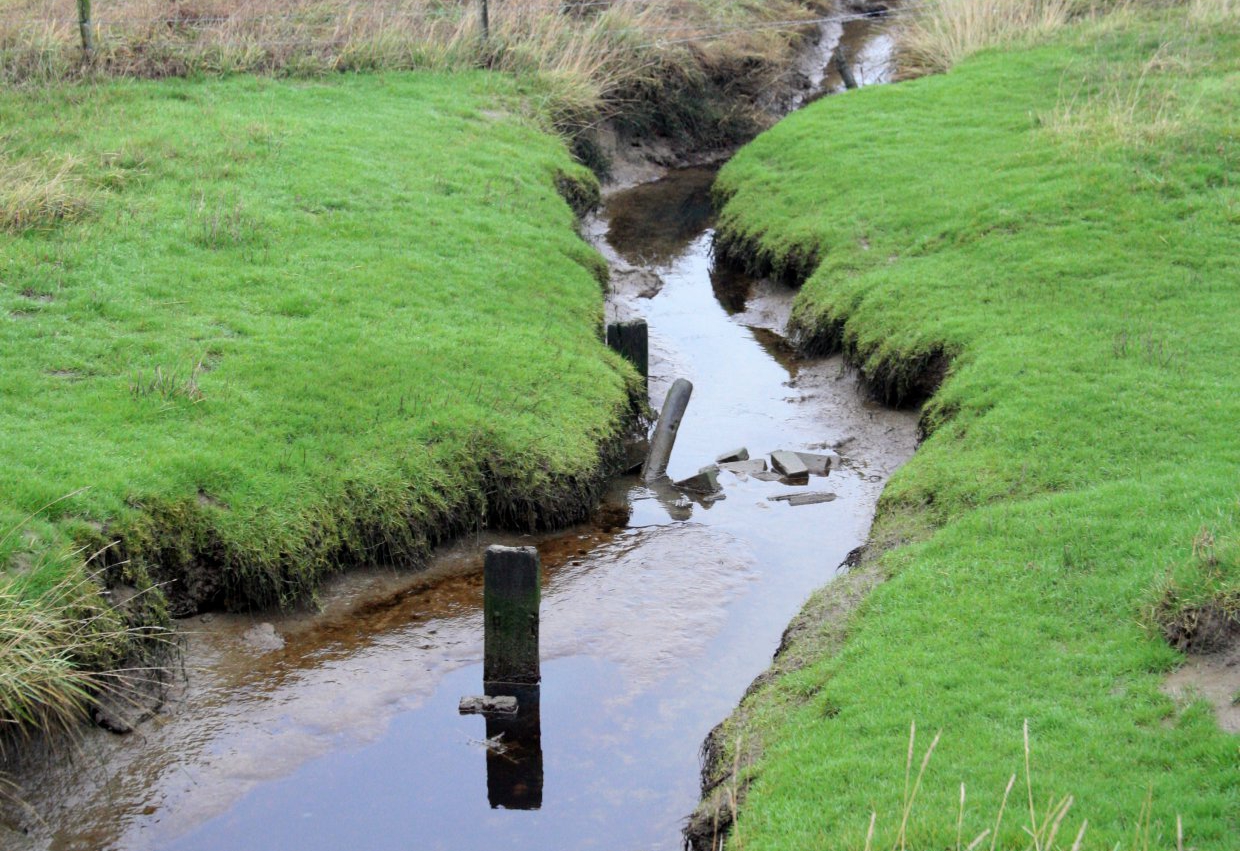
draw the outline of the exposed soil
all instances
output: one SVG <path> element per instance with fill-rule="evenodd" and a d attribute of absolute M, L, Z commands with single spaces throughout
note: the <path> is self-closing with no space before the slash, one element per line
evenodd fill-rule
<path fill-rule="evenodd" d="M 1178 700 L 1205 699 L 1212 705 L 1220 727 L 1227 732 L 1240 734 L 1240 636 L 1233 635 L 1229 643 L 1210 653 L 1189 655 L 1184 664 L 1167 678 L 1163 688 L 1166 693 Z"/>

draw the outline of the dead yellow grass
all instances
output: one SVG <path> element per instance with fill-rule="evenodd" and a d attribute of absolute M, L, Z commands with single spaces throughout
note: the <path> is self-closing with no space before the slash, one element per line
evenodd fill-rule
<path fill-rule="evenodd" d="M 89 208 L 90 191 L 75 174 L 76 162 L 70 158 L 53 165 L 26 160 L 16 161 L 7 159 L 0 152 L 0 231 L 18 232 L 49 226 L 79 217 Z"/>
<path fill-rule="evenodd" d="M 669 58 L 702 59 L 728 51 L 739 57 L 782 58 L 797 35 L 792 31 L 738 33 L 721 41 L 714 40 L 721 31 L 750 29 L 765 22 L 814 17 L 809 8 L 792 0 L 755 4 L 718 3 L 713 0 L 491 0 L 489 38 L 482 39 L 481 0 L 275 0 L 269 3 L 234 0 L 94 0 L 91 29 L 97 46 L 89 63 L 82 54 L 75 4 L 70 0 L 15 0 L 0 11 L 0 80 L 11 82 L 56 80 L 88 72 L 152 77 L 241 72 L 309 74 L 353 70 L 484 67 L 516 73 L 538 73 L 553 82 L 558 111 L 570 117 L 596 110 L 614 91 L 654 74 Z"/>
<path fill-rule="evenodd" d="M 926 4 L 909 15 L 898 35 L 898 61 L 902 75 L 917 76 L 947 71 L 966 57 L 983 49 L 1044 37 L 1065 25 L 1082 4 L 1076 0 L 929 0 Z"/>

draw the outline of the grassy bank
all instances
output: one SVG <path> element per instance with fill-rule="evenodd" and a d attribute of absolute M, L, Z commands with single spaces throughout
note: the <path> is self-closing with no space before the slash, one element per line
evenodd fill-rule
<path fill-rule="evenodd" d="M 809 275 L 795 307 L 794 329 L 807 350 L 844 349 L 880 391 L 895 399 L 942 382 L 925 411 L 926 443 L 884 492 L 865 574 L 885 577 L 840 631 L 830 590 L 811 605 L 770 681 L 758 688 L 720 732 L 716 767 L 740 766 L 743 781 L 725 780 L 715 800 L 748 786 L 729 848 L 958 848 L 989 829 L 980 848 L 1047 848 L 1052 803 L 1074 796 L 1053 847 L 1070 848 L 1087 818 L 1082 848 L 1172 848 L 1181 817 L 1185 847 L 1227 850 L 1240 834 L 1240 766 L 1236 739 L 1220 731 L 1205 701 L 1175 702 L 1158 688 L 1185 648 L 1207 650 L 1240 634 L 1240 439 L 1240 250 L 1237 134 L 1240 29 L 1231 3 L 1196 4 L 1125 12 L 1061 28 L 1044 44 L 979 52 L 944 75 L 830 98 L 790 117 L 742 151 L 720 174 L 721 251 L 765 270 Z M 943 732 L 919 786 L 915 784 L 923 753 L 936 730 Z M 1028 792 L 1022 725 L 1027 718 L 1032 753 Z M 922 732 L 906 776 L 910 721 Z"/>
<path fill-rule="evenodd" d="M 352 71 L 489 69 L 539 79 L 544 117 L 558 129 L 585 136 L 583 154 L 597 159 L 587 131 L 601 120 L 619 116 L 622 130 L 657 130 L 694 145 L 729 145 L 769 124 L 770 116 L 756 101 L 769 97 L 809 29 L 794 23 L 830 12 L 831 4 L 793 0 L 678 0 L 670 3 L 645 0 L 520 0 L 489 3 L 485 38 L 479 0 L 282 0 L 262 4 L 246 0 L 203 0 L 169 3 L 164 0 L 93 0 L 88 28 L 94 48 L 86 55 L 74 0 L 13 0 L 0 9 L 0 81 L 24 84 L 118 76 L 155 78 L 244 73 L 305 77 Z"/>
<path fill-rule="evenodd" d="M 12 621 L 66 582 L 78 592 L 53 594 L 61 620 L 77 620 L 100 605 L 95 582 L 77 583 L 84 556 L 119 540 L 88 567 L 140 588 L 163 583 L 147 600 L 169 600 L 174 611 L 285 603 L 308 595 L 322 576 L 352 564 L 416 564 L 439 537 L 484 523 L 521 528 L 567 522 L 589 510 L 603 479 L 606 447 L 628 415 L 636 376 L 600 342 L 603 261 L 575 234 L 573 211 L 561 193 L 586 202 L 596 185 L 558 141 L 522 117 L 532 95 L 506 77 L 480 74 L 396 74 L 297 83 L 247 77 L 215 82 L 121 82 L 0 92 L 4 183 L 0 238 L 0 564 L 5 567 L 0 606 Z M 17 652 L 0 655 L 0 678 L 20 689 L 24 661 Z M 70 666 L 84 658 L 80 648 L 59 660 Z"/>

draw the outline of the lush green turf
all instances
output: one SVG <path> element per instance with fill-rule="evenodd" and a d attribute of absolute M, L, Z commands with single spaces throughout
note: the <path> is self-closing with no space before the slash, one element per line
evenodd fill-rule
<path fill-rule="evenodd" d="M 1149 610 L 1168 614 L 1208 602 L 1237 609 L 1240 470 L 1240 179 L 1236 116 L 1240 110 L 1240 38 L 1234 20 L 1196 27 L 1177 14 L 1123 18 L 1066 31 L 1053 46 L 981 55 L 944 76 L 827 99 L 791 117 L 742 151 L 720 175 L 725 240 L 773 264 L 815 254 L 823 261 L 799 295 L 795 320 L 812 341 L 841 343 L 881 382 L 939 349 L 953 356 L 951 372 L 925 416 L 933 433 L 883 496 L 876 540 L 908 542 L 887 552 L 882 564 L 892 577 L 865 601 L 839 654 L 820 653 L 749 701 L 746 722 L 728 732 L 764 743 L 730 847 L 747 849 L 862 848 L 872 810 L 877 812 L 875 848 L 893 846 L 900 826 L 910 721 L 921 730 L 913 775 L 934 731 L 943 731 L 909 819 L 908 848 L 956 848 L 959 784 L 967 786 L 964 843 L 994 825 L 1007 779 L 1018 773 L 997 847 L 1030 848 L 1021 725 L 1029 720 L 1035 809 L 1044 814 L 1049 796 L 1076 796 L 1056 846 L 1070 848 L 1083 817 L 1090 821 L 1083 848 L 1174 847 L 1176 814 L 1183 816 L 1186 848 L 1233 850 L 1240 838 L 1240 765 L 1236 738 L 1222 733 L 1204 702 L 1177 704 L 1158 690 L 1179 660 Z"/>
<path fill-rule="evenodd" d="M 597 480 L 601 447 L 624 419 L 633 374 L 600 343 L 602 261 L 575 233 L 573 212 L 557 190 L 557 181 L 586 193 L 598 191 L 560 143 L 523 117 L 526 94 L 511 79 L 488 74 L 394 74 L 297 83 L 248 78 L 203 82 L 127 82 L 0 92 L 0 155 L 47 175 L 71 164 L 41 228 L 0 234 L 0 530 L 15 529 L 28 514 L 39 515 L 0 544 L 0 563 L 43 579 L 41 566 L 70 542 L 124 540 L 123 554 L 164 576 L 188 572 L 200 586 L 184 590 L 192 600 L 265 603 L 304 594 L 321 573 L 344 564 L 416 557 L 439 533 L 491 519 L 521 526 L 578 514 Z"/>

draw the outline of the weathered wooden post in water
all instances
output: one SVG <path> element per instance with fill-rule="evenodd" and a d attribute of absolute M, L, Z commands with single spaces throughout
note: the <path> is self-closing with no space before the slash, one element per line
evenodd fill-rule
<path fill-rule="evenodd" d="M 499 683 L 527 685 L 537 684 L 540 679 L 539 648 L 540 563 L 536 548 L 492 546 L 486 550 L 484 569 L 484 684 Z"/>
<path fill-rule="evenodd" d="M 93 23 L 91 19 L 91 0 L 77 0 L 79 20 L 79 28 L 83 51 L 88 58 L 92 55 L 94 47 L 93 38 Z"/>
<path fill-rule="evenodd" d="M 540 562 L 536 548 L 492 546 L 486 550 L 484 569 L 484 687 L 487 698 L 515 697 L 516 713 L 485 713 L 487 740 L 496 744 L 487 753 L 488 801 L 493 808 L 534 810 L 541 807 L 543 782 L 540 718 L 539 610 L 540 604 Z"/>
<path fill-rule="evenodd" d="M 607 345 L 631 362 L 637 369 L 648 387 L 649 364 L 648 325 L 645 319 L 638 319 L 608 324 L 606 330 Z"/>
<path fill-rule="evenodd" d="M 643 472 L 643 481 L 651 482 L 665 477 L 679 426 L 686 410 L 693 388 L 692 383 L 685 379 L 677 379 L 669 390 L 657 423 L 649 454 Z"/>

